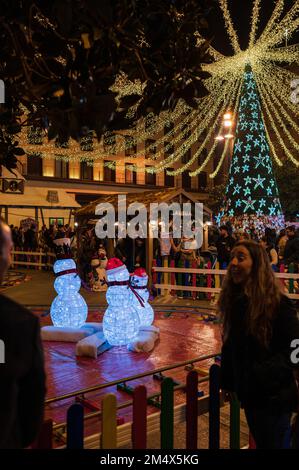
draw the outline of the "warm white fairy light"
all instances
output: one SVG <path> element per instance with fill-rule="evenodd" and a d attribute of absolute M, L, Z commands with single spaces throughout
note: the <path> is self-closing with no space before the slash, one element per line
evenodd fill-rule
<path fill-rule="evenodd" d="M 177 174 L 188 169 L 196 160 L 201 154 L 204 148 L 207 146 L 208 142 L 209 133 L 199 149 L 194 154 L 190 160 L 184 165 L 174 172 L 167 172 L 170 174 Z M 215 139 L 212 146 L 207 156 L 200 166 L 195 170 L 189 173 L 190 176 L 195 176 L 201 172 L 207 165 L 211 159 L 214 155 L 214 153 L 217 143 Z M 231 100 L 228 103 L 224 102 L 221 112 L 218 114 L 218 118 L 222 116 L 224 110 L 231 106 L 234 100 L 238 103 L 238 97 L 236 100 L 236 92 L 238 89 L 235 85 L 232 88 L 232 94 L 229 99 Z M 239 93 L 241 90 L 241 81 L 239 81 L 239 89 Z M 210 129 L 214 132 L 214 127 Z M 222 127 L 219 131 L 222 132 Z"/>
<path fill-rule="evenodd" d="M 267 86 L 265 86 L 267 93 L 271 95 L 271 99 L 274 104 L 278 107 L 279 111 L 283 116 L 293 130 L 299 135 L 299 127 L 295 121 L 290 115 L 287 110 L 287 107 L 279 101 L 275 92 L 271 87 L 271 89 Z"/>
<path fill-rule="evenodd" d="M 264 123 L 264 127 L 268 143 L 269 143 L 270 150 L 276 164 L 281 167 L 283 164 L 276 152 L 276 150 L 273 144 L 268 131 L 267 125 L 266 125 L 263 113 L 262 114 Z"/>
<path fill-rule="evenodd" d="M 219 0 L 219 3 L 222 10 L 226 28 L 231 41 L 231 44 L 235 53 L 241 52 L 240 51 L 240 46 L 238 40 L 237 34 L 234 28 L 230 15 L 229 9 L 227 4 L 227 0 Z"/>
<path fill-rule="evenodd" d="M 269 20 L 265 28 L 261 34 L 257 41 L 258 43 L 263 41 L 264 38 L 267 37 L 268 33 L 271 32 L 276 25 L 280 18 L 284 8 L 284 0 L 277 0 L 276 3 L 275 7 Z"/>
<path fill-rule="evenodd" d="M 176 150 L 172 156 L 161 162 L 159 166 L 151 168 L 153 172 L 158 172 L 170 166 L 175 162 L 182 158 L 186 151 L 190 148 L 192 144 L 197 142 L 200 135 L 201 135 L 205 129 L 207 133 L 203 142 L 197 151 L 195 152 L 190 160 L 179 168 L 175 170 L 169 170 L 167 173 L 170 175 L 175 175 L 181 173 L 190 167 L 194 161 L 198 158 L 211 139 L 214 131 L 215 117 L 222 115 L 223 111 L 228 107 L 226 101 L 219 112 L 219 107 L 220 103 L 224 101 L 229 89 L 225 87 L 222 94 L 218 98 L 215 102 L 213 107 L 206 112 L 205 126 L 201 128 L 200 134 L 198 134 L 198 127 L 195 134 L 194 131 L 189 138 Z M 216 114 L 215 111 L 215 107 L 217 107 Z M 234 90 L 234 86 L 232 89 Z"/>
<path fill-rule="evenodd" d="M 263 107 L 270 122 L 272 128 L 276 136 L 278 142 L 281 147 L 285 153 L 287 157 L 291 160 L 294 165 L 299 166 L 299 161 L 296 160 L 286 146 L 280 132 L 279 131 L 273 118 L 273 116 L 269 109 L 268 105 L 265 98 L 264 97 L 263 93 L 260 93 L 262 99 Z M 259 88 L 259 83 L 257 79 L 257 84 Z"/>
<path fill-rule="evenodd" d="M 251 28 L 249 42 L 249 47 L 251 47 L 254 45 L 256 34 L 256 32 L 259 20 L 260 0 L 254 0 L 251 22 Z"/>
<path fill-rule="evenodd" d="M 183 157 L 186 152 L 190 149 L 192 145 L 196 143 L 201 134 L 203 134 L 208 127 L 208 133 L 205 139 L 205 143 L 208 143 L 209 138 L 212 134 L 215 116 L 219 115 L 219 108 L 220 104 L 231 89 L 232 82 L 228 82 L 225 86 L 220 89 L 214 103 L 210 103 L 210 108 L 207 110 L 204 106 L 201 113 L 203 116 L 192 124 L 192 131 L 189 137 L 184 140 L 183 137 L 184 132 L 179 133 L 176 138 L 173 139 L 169 145 L 180 143 L 173 154 L 166 158 L 158 164 L 150 168 L 147 168 L 146 171 L 152 173 L 157 173 L 172 165 Z M 185 166 L 177 170 L 177 174 L 184 171 Z M 211 122 L 210 126 L 206 125 Z M 168 146 L 164 149 L 166 150 Z"/>
<path fill-rule="evenodd" d="M 273 113 L 276 119 L 284 133 L 287 137 L 290 143 L 297 151 L 298 153 L 299 149 L 299 144 L 293 137 L 287 128 L 284 121 L 281 116 L 281 109 L 279 108 L 277 109 L 274 104 L 273 96 L 270 96 L 265 88 L 261 83 L 260 85 L 263 99 L 266 101 L 267 105 L 268 111 L 270 110 L 270 113 L 274 112 Z M 282 135 L 279 137 L 283 139 Z"/>
<path fill-rule="evenodd" d="M 54 141 L 43 143 L 47 136 L 31 134 L 29 145 L 26 130 L 21 133 L 20 143 L 27 152 L 38 153 L 44 158 L 55 158 L 71 162 L 84 161 L 91 165 L 95 162 L 114 169 L 123 161 L 130 162 L 128 168 L 138 172 L 158 173 L 165 170 L 170 174 L 176 175 L 191 168 L 205 147 L 210 150 L 204 161 L 188 174 L 195 176 L 201 172 L 214 157 L 216 146 L 220 138 L 218 134 L 220 118 L 223 126 L 223 113 L 227 114 L 236 107 L 243 79 L 245 64 L 250 63 L 259 91 L 263 117 L 267 119 L 265 123 L 267 136 L 272 156 L 278 165 L 282 165 L 281 151 L 295 166 L 299 165 L 295 156 L 298 152 L 299 144 L 296 140 L 299 130 L 299 107 L 290 101 L 290 82 L 298 76 L 284 66 L 299 65 L 299 44 L 291 44 L 292 37 L 299 26 L 299 1 L 296 1 L 283 17 L 284 0 L 277 0 L 272 15 L 260 36 L 256 38 L 259 22 L 260 0 L 254 0 L 252 14 L 248 48 L 242 52 L 229 10 L 227 0 L 218 0 L 223 14 L 226 29 L 234 52 L 234 56 L 224 56 L 211 45 L 207 48 L 213 59 L 212 63 L 202 66 L 212 76 L 204 82 L 209 94 L 203 98 L 197 99 L 198 107 L 194 110 L 180 100 L 174 110 L 161 112 L 158 116 L 150 114 L 146 117 L 147 127 L 143 118 L 138 121 L 135 129 L 119 132 L 115 139 L 114 135 L 105 134 L 105 145 L 94 138 L 91 149 L 88 142 L 83 151 L 78 142 L 70 139 L 66 148 L 56 147 Z M 125 74 L 119 74 L 113 89 L 119 93 L 118 99 L 133 93 L 141 96 L 145 85 L 138 81 L 130 82 Z M 185 164 L 180 163 L 182 156 L 191 149 L 191 159 Z M 230 127 L 227 123 L 225 148 L 231 138 Z M 224 159 L 222 154 L 217 167 L 210 176 L 217 174 Z M 172 122 L 174 127 L 165 134 L 164 128 L 167 122 Z M 136 144 L 137 149 L 130 157 L 125 156 L 125 150 L 132 150 Z M 272 142 L 267 131 L 270 127 L 277 140 Z M 198 46 L 204 42 L 203 36 L 196 32 Z M 136 106 L 128 111 L 129 115 L 135 116 Z M 146 139 L 154 141 L 144 148 Z M 190 135 L 185 139 L 186 128 L 190 129 Z M 145 150 L 149 157 L 146 161 L 147 167 L 144 162 Z M 286 147 L 286 138 L 294 152 Z M 132 137 L 132 142 L 125 138 L 125 134 Z M 227 121 L 231 121 L 231 115 L 224 117 Z M 201 139 L 201 143 L 197 149 L 197 141 Z M 173 154 L 166 155 L 174 148 Z M 279 144 L 280 150 L 275 149 Z M 108 157 L 109 161 L 103 162 Z"/>

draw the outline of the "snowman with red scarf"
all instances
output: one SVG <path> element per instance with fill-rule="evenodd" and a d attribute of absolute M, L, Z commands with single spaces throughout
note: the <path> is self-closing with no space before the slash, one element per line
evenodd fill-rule
<path fill-rule="evenodd" d="M 140 326 L 149 326 L 153 323 L 154 317 L 154 312 L 152 307 L 148 302 L 149 296 L 149 292 L 147 287 L 148 281 L 148 276 L 144 268 L 140 267 L 135 270 L 131 277 L 130 283 L 134 290 L 132 293 L 132 301 L 135 308 L 137 309 L 140 321 Z M 134 292 L 138 293 L 142 300 L 142 304 L 136 296 Z"/>
<path fill-rule="evenodd" d="M 107 289 L 106 296 L 108 307 L 105 312 L 103 319 L 103 332 L 105 337 L 109 343 L 114 346 L 121 346 L 126 345 L 135 339 L 139 332 L 140 321 L 137 310 L 132 304 L 132 300 L 129 280 L 130 276 L 126 266 L 117 258 L 112 258 L 108 260 L 106 268 Z"/>
<path fill-rule="evenodd" d="M 56 259 L 53 269 L 56 276 L 54 287 L 58 295 L 56 296 L 51 305 L 50 314 L 54 327 L 62 327 L 79 328 L 83 326 L 87 318 L 88 310 L 87 304 L 79 292 L 81 285 L 81 280 L 78 274 L 75 261 L 73 260 L 70 245 L 70 238 L 61 238 L 55 240 L 57 261 Z"/>

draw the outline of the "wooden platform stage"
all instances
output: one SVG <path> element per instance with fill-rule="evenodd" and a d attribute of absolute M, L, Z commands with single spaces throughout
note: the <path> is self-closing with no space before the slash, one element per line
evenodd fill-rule
<path fill-rule="evenodd" d="M 44 342 L 45 359 L 47 376 L 47 398 L 52 398 L 101 384 L 107 383 L 138 374 L 193 359 L 205 355 L 219 353 L 221 346 L 221 335 L 219 325 L 207 319 L 203 319 L 201 314 L 191 309 L 180 307 L 171 310 L 156 308 L 154 325 L 160 328 L 160 339 L 151 353 L 138 353 L 130 352 L 125 348 L 113 348 L 101 354 L 96 359 L 75 357 L 75 344 L 58 342 Z M 46 418 L 52 418 L 55 424 L 66 422 L 66 410 L 74 402 L 75 398 L 70 398 L 51 403 L 46 406 Z M 117 390 L 116 385 L 84 395 L 95 407 L 100 409 L 102 396 L 109 392 L 116 394 L 118 403 L 123 403 L 131 400 L 130 394 Z M 142 384 L 146 385 L 149 395 L 160 391 L 160 382 L 156 380 L 151 375 L 128 383 L 128 385 L 134 386 Z M 187 372 L 184 367 L 164 372 L 164 375 L 184 383 Z M 85 430 L 86 435 L 99 429 L 99 418 L 92 418 L 88 423 Z M 94 321 L 101 322 L 104 311 L 94 310 L 89 312 L 88 321 Z M 51 324 L 50 316 L 40 309 L 34 311 L 40 317 L 41 325 Z M 119 409 L 119 419 L 126 422 L 130 419 L 131 408 Z M 185 401 L 184 394 L 181 390 L 175 393 L 175 404 Z M 198 363 L 198 367 L 206 369 L 213 363 L 213 358 Z M 148 413 L 157 412 L 157 408 L 153 406 L 148 406 Z M 201 390 L 207 392 L 208 384 L 202 384 Z M 86 407 L 85 412 L 90 413 L 91 409 Z"/>

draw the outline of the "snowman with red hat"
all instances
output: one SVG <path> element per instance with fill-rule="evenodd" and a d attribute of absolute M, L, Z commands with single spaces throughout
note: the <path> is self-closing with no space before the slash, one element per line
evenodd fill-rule
<path fill-rule="evenodd" d="M 50 314 L 54 327 L 66 327 L 79 328 L 84 325 L 87 318 L 88 310 L 87 304 L 79 292 L 81 285 L 81 280 L 78 274 L 75 262 L 72 257 L 69 238 L 59 238 L 54 240 L 57 260 L 55 262 L 53 268 L 56 278 L 54 283 L 54 287 L 58 295 L 56 296 L 51 305 Z"/>
<path fill-rule="evenodd" d="M 139 332 L 140 321 L 136 308 L 132 305 L 130 285 L 129 281 L 130 277 L 129 273 L 125 265 L 117 258 L 112 258 L 107 261 L 106 270 L 107 288 L 106 296 L 108 307 L 105 312 L 103 319 L 103 332 L 105 337 L 110 344 L 114 346 L 121 346 L 126 345 L 135 339 Z"/>
<path fill-rule="evenodd" d="M 153 323 L 154 317 L 154 312 L 152 307 L 148 302 L 149 296 L 149 292 L 147 288 L 148 280 L 148 276 L 144 268 L 140 267 L 135 269 L 134 273 L 131 276 L 130 283 L 133 289 L 132 296 L 132 302 L 136 309 L 137 309 L 140 321 L 140 326 L 149 326 Z M 136 295 L 135 295 L 136 291 L 142 299 L 142 304 Z"/>

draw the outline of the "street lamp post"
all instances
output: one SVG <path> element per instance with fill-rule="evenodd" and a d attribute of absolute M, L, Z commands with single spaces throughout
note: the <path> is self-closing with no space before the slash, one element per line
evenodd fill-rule
<path fill-rule="evenodd" d="M 220 130 L 219 134 L 215 137 L 215 140 L 220 141 L 225 141 L 229 140 L 229 158 L 225 159 L 225 163 L 223 168 L 224 172 L 224 173 L 228 173 L 230 162 L 232 156 L 233 150 L 234 135 L 232 132 L 233 122 L 233 116 L 231 112 L 227 111 L 223 116 L 222 122 L 221 123 Z"/>

